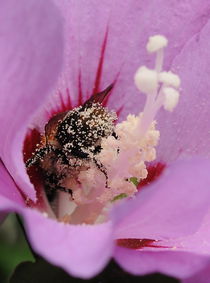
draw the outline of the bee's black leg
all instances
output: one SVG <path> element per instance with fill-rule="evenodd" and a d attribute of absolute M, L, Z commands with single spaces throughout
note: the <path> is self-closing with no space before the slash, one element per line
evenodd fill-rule
<path fill-rule="evenodd" d="M 106 169 L 99 161 L 94 158 L 93 159 L 93 160 L 97 168 L 104 174 L 106 179 L 106 183 L 105 187 L 108 188 L 108 177 Z"/>
<path fill-rule="evenodd" d="M 114 132 L 113 131 L 112 136 L 116 139 L 118 139 L 118 137 L 116 133 Z"/>
<path fill-rule="evenodd" d="M 112 135 L 117 141 L 118 137 L 116 133 L 114 132 L 113 131 Z M 119 147 L 118 146 L 117 151 L 118 155 L 120 151 Z"/>
<path fill-rule="evenodd" d="M 67 193 L 71 195 L 72 197 L 72 190 L 59 185 L 59 181 L 62 179 L 56 175 L 56 174 L 48 172 L 45 176 L 44 182 L 45 186 L 46 193 L 48 197 L 49 201 L 52 201 L 56 195 L 57 190 L 58 191 L 62 191 Z"/>
<path fill-rule="evenodd" d="M 58 158 L 60 157 L 61 158 L 63 163 L 67 165 L 70 165 L 69 160 L 68 158 L 62 150 L 57 148 L 52 148 L 52 151 L 56 154 Z"/>
<path fill-rule="evenodd" d="M 34 165 L 41 159 L 49 152 L 49 147 L 47 146 L 45 147 L 43 147 L 39 149 L 36 149 L 35 154 L 34 152 L 33 157 L 27 160 L 25 166 L 26 164 L 26 168 L 28 168 Z"/>
<path fill-rule="evenodd" d="M 50 202 L 52 202 L 56 196 L 57 191 L 61 191 L 67 193 L 71 195 L 71 197 L 73 196 L 72 191 L 71 189 L 68 189 L 64 187 L 57 185 L 53 185 L 53 187 L 48 184 L 49 185 L 45 185 L 45 189 L 47 197 Z"/>
<path fill-rule="evenodd" d="M 57 185 L 56 184 L 56 188 L 55 186 L 56 190 L 57 190 L 68 193 L 69 194 L 72 196 L 72 190 L 70 189 L 68 189 L 64 187 Z"/>
<path fill-rule="evenodd" d="M 32 158 L 28 159 L 26 162 L 26 168 L 28 168 L 34 165 L 40 160 L 47 154 L 50 152 L 54 152 L 57 156 L 62 158 L 63 163 L 69 165 L 69 161 L 67 157 L 63 151 L 50 145 L 43 147 L 39 149 L 36 149 L 36 150 Z"/>

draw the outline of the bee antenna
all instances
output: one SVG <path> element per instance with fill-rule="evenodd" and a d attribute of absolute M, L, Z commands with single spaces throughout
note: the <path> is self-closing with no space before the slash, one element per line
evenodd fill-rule
<path fill-rule="evenodd" d="M 88 105 L 86 104 L 95 103 L 102 103 L 107 95 L 108 95 L 113 88 L 114 87 L 114 83 L 110 84 L 107 88 L 100 92 L 92 95 L 85 103 L 84 106 Z"/>
<path fill-rule="evenodd" d="M 26 168 L 28 168 L 34 165 L 42 159 L 48 152 L 50 148 L 48 147 L 45 147 L 38 149 L 34 152 L 34 156 L 31 158 L 27 160 L 25 164 Z"/>

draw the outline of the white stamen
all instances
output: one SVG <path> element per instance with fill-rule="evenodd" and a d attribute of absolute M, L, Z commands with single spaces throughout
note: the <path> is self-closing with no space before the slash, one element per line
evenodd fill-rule
<path fill-rule="evenodd" d="M 151 70 L 144 66 L 141 66 L 137 71 L 134 78 L 135 83 L 138 89 L 144 93 L 148 94 L 152 93 L 156 90 L 158 85 L 158 81 L 157 72 L 156 72 L 153 70 Z"/>
<path fill-rule="evenodd" d="M 180 80 L 179 76 L 170 71 L 168 72 L 161 72 L 159 75 L 159 81 L 165 84 L 165 85 L 172 86 L 176 88 L 178 88 L 180 85 Z"/>
<path fill-rule="evenodd" d="M 146 48 L 149 53 L 153 53 L 156 52 L 161 49 L 167 46 L 168 42 L 167 38 L 161 35 L 157 35 L 153 36 L 149 37 L 149 38 Z"/>
<path fill-rule="evenodd" d="M 171 111 L 172 112 L 176 106 L 178 102 L 179 98 L 179 92 L 174 89 L 169 87 L 165 87 L 164 89 L 163 87 L 163 92 L 165 96 L 163 105 L 165 110 Z"/>

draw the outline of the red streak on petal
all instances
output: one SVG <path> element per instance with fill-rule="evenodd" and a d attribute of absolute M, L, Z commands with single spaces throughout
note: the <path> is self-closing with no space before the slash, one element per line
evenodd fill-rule
<path fill-rule="evenodd" d="M 118 246 L 126 248 L 131 249 L 137 250 L 142 249 L 146 247 L 159 248 L 170 248 L 167 246 L 155 245 L 153 244 L 158 242 L 159 241 L 152 239 L 147 239 L 129 238 L 126 238 L 122 239 L 117 239 L 116 243 L 117 243 Z"/>
<path fill-rule="evenodd" d="M 67 99 L 67 109 L 65 110 L 72 109 L 73 108 L 71 100 L 70 92 L 68 88 L 66 89 Z"/>
<path fill-rule="evenodd" d="M 58 93 L 60 102 L 60 104 L 47 113 L 49 115 L 47 115 L 49 119 L 49 120 L 55 115 L 59 113 L 61 113 L 72 109 L 73 108 L 71 100 L 70 92 L 68 88 L 66 90 L 66 95 L 67 99 L 65 100 L 64 100 L 62 92 L 59 91 Z"/>
<path fill-rule="evenodd" d="M 64 100 L 63 95 L 59 90 L 60 105 L 59 105 L 57 110 L 53 112 L 53 115 L 55 115 L 59 113 L 67 111 L 72 109 L 72 105 L 70 93 L 69 89 L 67 87 L 66 91 L 66 95 L 67 97 L 66 101 Z"/>
<path fill-rule="evenodd" d="M 102 43 L 101 52 L 98 65 L 96 75 L 95 82 L 94 86 L 93 93 L 96 93 L 100 92 L 100 85 L 102 74 L 103 67 L 104 61 L 104 57 L 107 44 L 108 32 L 108 27 L 105 33 L 104 39 Z"/>
<path fill-rule="evenodd" d="M 130 238 L 124 239 L 119 239 L 117 240 L 117 244 L 118 246 L 130 249 L 141 249 L 145 247 L 158 247 L 153 245 L 153 243 L 157 241 L 153 240 L 154 239 L 144 239 Z"/>
<path fill-rule="evenodd" d="M 159 162 L 158 163 L 150 165 L 147 167 L 148 173 L 147 178 L 142 180 L 138 186 L 138 189 L 140 189 L 145 186 L 148 185 L 158 179 L 159 177 L 163 172 L 166 166 L 166 164 Z"/>
<path fill-rule="evenodd" d="M 118 118 L 121 113 L 123 109 L 123 106 L 122 106 L 116 111 Z"/>
<path fill-rule="evenodd" d="M 82 90 L 81 75 L 81 71 L 79 71 L 78 82 L 78 106 L 83 104 L 83 95 Z"/>
<path fill-rule="evenodd" d="M 62 109 L 65 109 L 67 105 L 65 103 L 61 92 L 59 91 L 60 105 L 59 109 L 60 107 L 59 111 L 60 109 L 62 112 L 66 111 Z"/>

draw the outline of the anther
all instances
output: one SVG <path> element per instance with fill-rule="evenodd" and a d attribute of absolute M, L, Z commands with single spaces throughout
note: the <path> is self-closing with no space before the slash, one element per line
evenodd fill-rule
<path fill-rule="evenodd" d="M 144 66 L 141 66 L 137 71 L 134 77 L 134 80 L 136 85 L 138 89 L 144 93 L 149 94 L 153 93 L 157 89 L 158 85 L 158 81 L 157 72 L 153 70 L 151 70 Z"/>
<path fill-rule="evenodd" d="M 159 75 L 159 81 L 163 83 L 168 86 L 172 86 L 176 88 L 178 88 L 180 85 L 180 80 L 179 76 L 170 71 L 168 72 L 161 72 Z"/>
<path fill-rule="evenodd" d="M 178 102 L 179 98 L 179 92 L 174 89 L 169 87 L 165 87 L 164 89 L 163 87 L 163 92 L 165 96 L 164 99 L 163 105 L 165 110 L 170 111 L 172 112 L 176 106 Z"/>
<path fill-rule="evenodd" d="M 161 49 L 167 46 L 168 42 L 167 38 L 161 35 L 155 35 L 150 37 L 149 36 L 148 44 L 147 42 L 146 48 L 149 53 L 153 53 L 156 52 Z"/>

